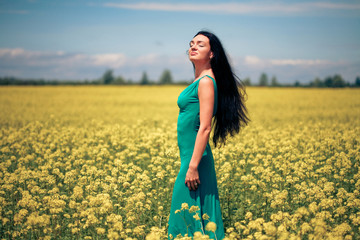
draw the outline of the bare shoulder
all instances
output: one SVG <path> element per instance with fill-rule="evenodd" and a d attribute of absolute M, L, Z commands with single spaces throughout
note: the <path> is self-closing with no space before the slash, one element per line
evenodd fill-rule
<path fill-rule="evenodd" d="M 198 91 L 199 100 L 200 99 L 213 99 L 214 97 L 214 84 L 212 79 L 207 76 L 206 76 L 199 80 Z"/>
<path fill-rule="evenodd" d="M 199 88 L 204 89 L 212 89 L 214 88 L 214 84 L 212 79 L 208 76 L 206 74 L 206 76 L 199 80 Z"/>

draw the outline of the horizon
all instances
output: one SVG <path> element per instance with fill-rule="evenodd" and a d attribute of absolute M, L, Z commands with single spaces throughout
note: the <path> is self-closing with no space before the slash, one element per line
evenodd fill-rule
<path fill-rule="evenodd" d="M 3 36 L 0 40 L 0 77 L 33 78 L 72 80 L 98 79 L 108 69 L 112 69 L 115 75 L 138 82 L 145 70 L 150 80 L 158 79 L 165 69 L 169 69 L 175 81 L 186 81 L 193 78 L 192 64 L 188 61 L 186 53 L 189 41 L 199 30 L 206 29 L 212 31 L 220 38 L 233 66 L 233 70 L 241 79 L 250 78 L 253 84 L 257 83 L 260 76 L 264 71 L 269 78 L 276 76 L 280 84 L 290 84 L 296 81 L 305 84 L 315 79 L 340 74 L 346 82 L 353 83 L 360 74 L 360 10 L 359 1 L 291 1 L 275 1 L 271 3 L 267 1 L 199 1 L 195 3 L 188 1 L 107 1 L 64 1 L 24 0 L 15 2 L 7 0 L 0 2 L 0 30 Z"/>

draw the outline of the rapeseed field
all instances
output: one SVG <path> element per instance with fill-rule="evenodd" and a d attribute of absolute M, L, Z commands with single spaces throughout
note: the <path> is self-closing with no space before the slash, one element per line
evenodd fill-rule
<path fill-rule="evenodd" d="M 166 239 L 172 189 L 180 164 L 176 133 L 176 124 L 178 109 L 176 102 L 178 95 L 186 86 L 80 86 L 76 87 L 64 86 L 46 87 L 0 87 L 0 235 L 2 239 Z M 223 218 L 228 239 L 360 239 L 360 89 L 249 88 L 247 101 L 251 122 L 241 133 L 229 139 L 226 145 L 220 148 L 213 148 Z M 194 215 L 194 220 L 207 217 L 197 215 L 195 206 L 184 206 L 180 210 Z M 209 223 L 205 228 L 211 232 L 217 227 Z M 207 239 L 202 233 L 196 233 L 195 239 Z"/>

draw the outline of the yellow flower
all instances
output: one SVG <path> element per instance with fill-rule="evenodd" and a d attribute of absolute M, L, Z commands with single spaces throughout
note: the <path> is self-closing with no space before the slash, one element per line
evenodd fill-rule
<path fill-rule="evenodd" d="M 209 236 L 208 235 L 204 235 L 200 232 L 198 231 L 194 233 L 193 240 L 202 240 L 209 239 Z"/>
<path fill-rule="evenodd" d="M 7 218 L 2 218 L 2 223 L 4 226 L 7 222 L 11 221 Z"/>
<path fill-rule="evenodd" d="M 204 213 L 202 216 L 202 219 L 204 220 L 208 220 L 211 218 L 207 215 L 209 214 Z"/>
<path fill-rule="evenodd" d="M 158 240 L 162 239 L 162 238 L 164 235 L 165 234 L 164 229 L 161 229 L 157 227 L 151 227 L 151 232 L 147 235 L 145 239 L 148 240 Z M 172 239 L 172 235 L 171 234 L 169 235 L 170 239 Z"/>
<path fill-rule="evenodd" d="M 119 239 L 120 236 L 119 235 L 116 231 L 110 230 L 109 231 L 108 235 L 107 233 L 107 238 L 111 240 L 115 240 Z"/>
<path fill-rule="evenodd" d="M 82 239 L 88 237 L 114 239 L 164 239 L 170 206 L 166 202 L 173 188 L 181 163 L 176 138 L 176 124 L 177 108 L 174 104 L 173 98 L 184 86 L 158 87 L 104 87 L 98 86 L 94 89 L 86 87 L 65 87 L 57 88 L 0 88 L 0 103 L 1 114 L 0 151 L 4 158 L 0 162 L 0 224 L 5 228 L 0 239 L 26 239 L 29 234 L 35 231 L 38 239 L 46 239 L 58 232 L 59 238 L 65 238 L 63 228 L 67 227 L 75 238 Z M 219 174 L 219 195 L 226 200 L 240 197 L 243 201 L 221 201 L 221 208 L 238 209 L 226 225 L 227 239 L 277 239 L 292 240 L 301 238 L 316 239 L 355 239 L 360 231 L 360 175 L 359 170 L 360 154 L 358 142 L 360 129 L 359 119 L 360 89 L 317 90 L 313 89 L 261 89 L 252 86 L 249 90 L 249 108 L 254 121 L 239 134 L 229 138 L 224 148 L 213 148 L 216 170 Z M 213 235 L 211 231 L 205 231 L 205 224 L 214 220 L 199 210 L 195 204 L 183 204 L 179 203 L 177 215 L 193 222 L 202 218 L 204 232 Z M 210 237 L 202 232 L 195 234 L 194 239 L 205 239 Z M 46 97 L 55 95 L 54 101 L 44 101 Z M 152 229 L 154 225 L 163 227 L 158 231 Z M 185 235 L 178 237 L 184 240 L 192 237 Z M 32 107 L 28 108 L 24 102 L 30 102 Z M 66 221 L 61 225 L 61 218 Z"/>
<path fill-rule="evenodd" d="M 187 203 L 182 203 L 181 208 L 181 210 L 189 209 L 189 207 Z"/>
<path fill-rule="evenodd" d="M 251 212 L 247 212 L 245 216 L 245 219 L 247 219 L 251 220 L 253 215 Z"/>
<path fill-rule="evenodd" d="M 264 228 L 266 234 L 271 236 L 275 236 L 276 234 L 277 229 L 276 229 L 275 225 L 271 222 L 268 222 L 263 224 Z"/>
<path fill-rule="evenodd" d="M 14 219 L 15 225 L 19 225 L 22 222 L 24 218 L 28 213 L 29 212 L 25 209 L 21 209 L 19 212 L 14 215 Z"/>
<path fill-rule="evenodd" d="M 105 233 L 105 229 L 103 228 L 96 228 L 97 234 L 99 234 L 100 235 Z"/>
<path fill-rule="evenodd" d="M 302 224 L 301 227 L 300 233 L 304 235 L 307 233 L 312 231 L 312 227 L 307 223 L 306 222 Z"/>
<path fill-rule="evenodd" d="M 210 231 L 215 233 L 215 232 L 217 228 L 217 227 L 216 223 L 212 222 L 208 222 L 206 225 L 205 229 L 206 231 Z"/>
<path fill-rule="evenodd" d="M 190 207 L 189 212 L 192 213 L 200 210 L 201 209 L 197 206 L 194 205 Z"/>
<path fill-rule="evenodd" d="M 194 219 L 195 217 L 195 219 L 200 221 L 201 219 L 198 214 L 197 212 L 193 217 Z"/>

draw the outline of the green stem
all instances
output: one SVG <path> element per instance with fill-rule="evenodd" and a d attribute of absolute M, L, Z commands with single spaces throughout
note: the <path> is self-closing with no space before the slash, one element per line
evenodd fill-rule
<path fill-rule="evenodd" d="M 205 234 L 202 222 L 201 215 L 200 218 L 201 229 L 203 233 L 204 236 Z"/>

